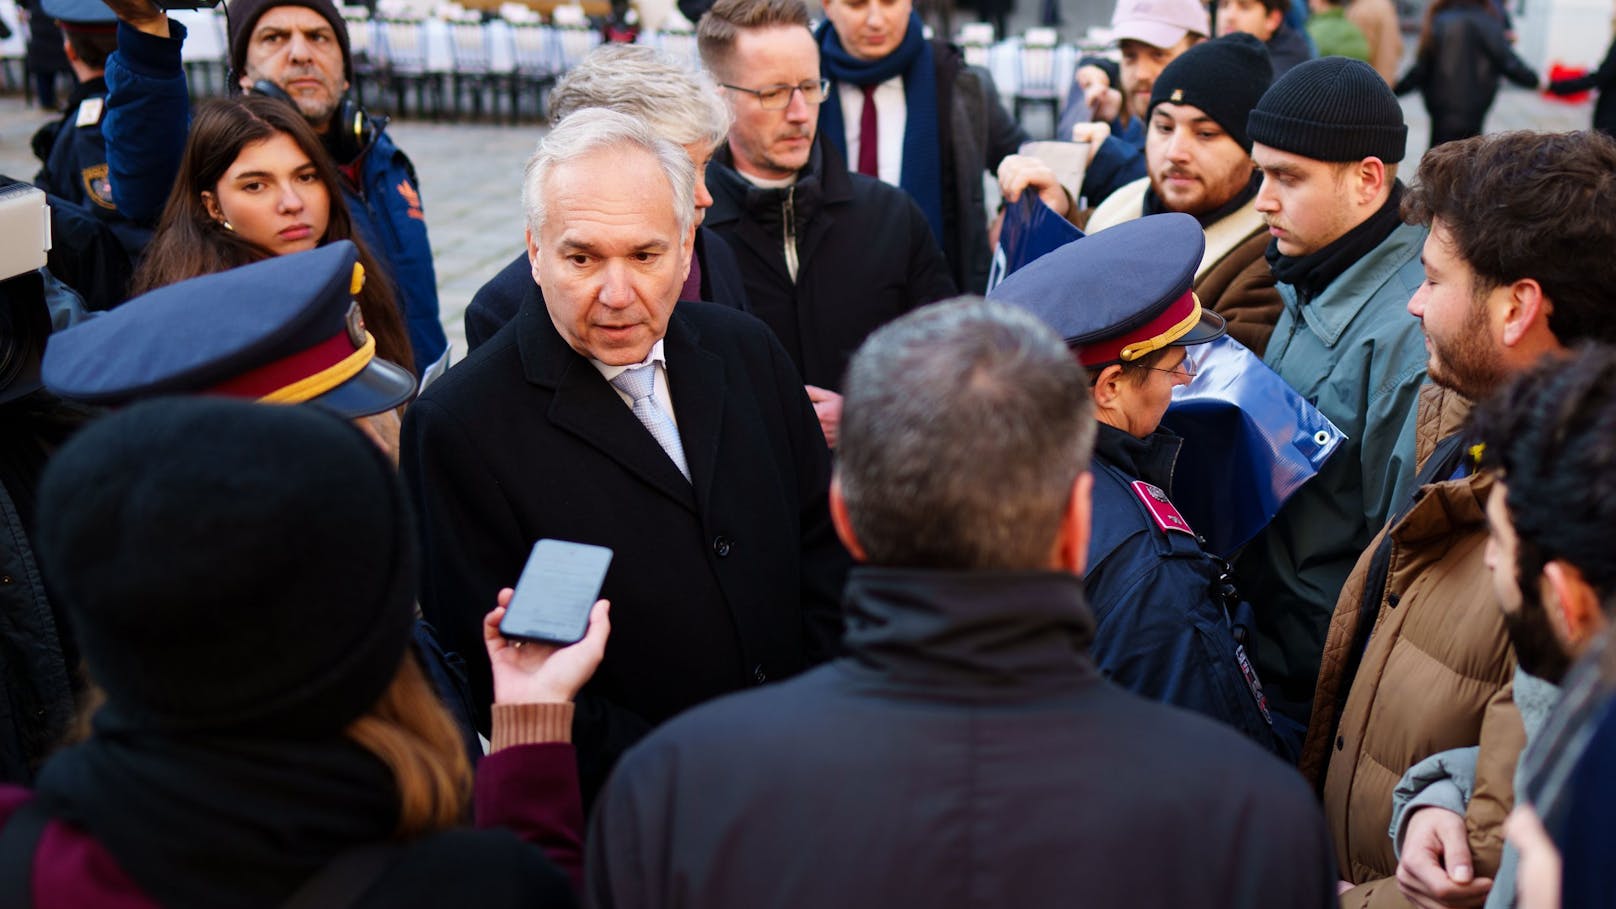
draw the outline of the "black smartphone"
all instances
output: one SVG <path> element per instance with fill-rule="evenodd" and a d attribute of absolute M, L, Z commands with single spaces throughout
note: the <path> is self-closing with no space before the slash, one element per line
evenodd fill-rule
<path fill-rule="evenodd" d="M 543 538 L 535 544 L 500 625 L 504 637 L 563 645 L 574 644 L 586 635 L 591 607 L 597 599 L 613 556 L 612 549 L 599 546 Z"/>

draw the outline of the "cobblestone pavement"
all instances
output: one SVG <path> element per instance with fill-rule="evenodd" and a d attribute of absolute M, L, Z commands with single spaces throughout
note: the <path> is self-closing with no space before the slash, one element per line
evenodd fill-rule
<path fill-rule="evenodd" d="M 475 291 L 523 248 L 520 196 L 521 169 L 543 129 L 536 126 L 396 122 L 389 128 L 399 146 L 411 156 L 419 173 L 437 270 L 442 320 L 459 358 L 464 352 L 462 313 Z M 1503 89 L 1487 121 L 1488 130 L 1517 129 L 1564 130 L 1586 128 L 1591 120 L 1591 102 L 1567 104 L 1511 87 Z M 0 97 L 0 173 L 27 180 L 39 169 L 29 147 L 29 137 L 48 117 L 38 110 L 26 107 L 18 96 Z M 1405 178 L 1413 174 L 1414 163 L 1427 146 L 1429 122 L 1417 95 L 1403 100 L 1410 128 L 1409 155 L 1402 170 Z"/>

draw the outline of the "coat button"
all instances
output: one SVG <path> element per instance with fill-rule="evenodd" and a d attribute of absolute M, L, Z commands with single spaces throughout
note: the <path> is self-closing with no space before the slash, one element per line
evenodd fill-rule
<path fill-rule="evenodd" d="M 9 585 L 14 581 L 10 575 L 0 575 L 0 584 L 4 584 Z"/>
<path fill-rule="evenodd" d="M 1394 593 L 1390 593 L 1387 597 L 1387 603 L 1390 608 L 1396 608 L 1400 603 L 1400 594 Z"/>
<path fill-rule="evenodd" d="M 762 665 L 755 666 L 752 672 L 752 676 L 754 683 L 759 685 L 764 684 L 767 680 L 767 676 Z"/>
<path fill-rule="evenodd" d="M 727 536 L 719 535 L 713 540 L 712 547 L 715 554 L 720 557 L 726 557 L 730 554 L 732 547 L 732 542 Z"/>
<path fill-rule="evenodd" d="M 1340 751 L 1344 749 L 1344 737 L 1338 736 L 1336 740 L 1336 750 Z"/>

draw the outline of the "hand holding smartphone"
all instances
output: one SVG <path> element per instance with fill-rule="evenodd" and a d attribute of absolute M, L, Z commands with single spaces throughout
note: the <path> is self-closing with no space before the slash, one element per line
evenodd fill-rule
<path fill-rule="evenodd" d="M 598 597 L 613 555 L 612 550 L 600 546 L 545 539 L 535 544 L 500 625 L 500 633 L 507 638 L 537 641 L 564 646 L 582 640 L 588 627 L 590 611 Z"/>

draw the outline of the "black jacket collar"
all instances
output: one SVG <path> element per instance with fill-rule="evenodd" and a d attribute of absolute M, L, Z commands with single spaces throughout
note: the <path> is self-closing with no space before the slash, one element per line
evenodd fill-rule
<path fill-rule="evenodd" d="M 76 112 L 79 105 L 88 98 L 107 95 L 108 89 L 104 77 L 98 76 L 76 85 L 65 108 L 69 116 L 76 116 Z"/>
<path fill-rule="evenodd" d="M 735 170 L 729 145 L 725 144 L 716 151 L 708 169 L 708 187 L 715 200 L 705 216 L 704 223 L 713 226 L 737 220 L 749 215 L 755 218 L 762 214 L 774 221 L 779 219 L 779 204 L 786 194 L 786 189 L 760 189 Z M 816 137 L 807 166 L 798 174 L 794 197 L 799 213 L 799 221 L 806 222 L 808 213 L 823 205 L 839 204 L 851 200 L 853 193 L 846 166 L 838 153 Z"/>
<path fill-rule="evenodd" d="M 1162 428 L 1141 440 L 1127 432 L 1100 422 L 1097 427 L 1095 455 L 1132 477 L 1144 480 L 1170 494 L 1174 467 L 1183 441 L 1179 436 Z"/>
<path fill-rule="evenodd" d="M 852 663 L 875 672 L 884 682 L 926 693 L 975 698 L 1044 693 L 1070 688 L 1071 684 L 1099 677 L 1088 654 L 1095 623 L 1086 603 L 1080 576 L 1052 571 L 960 572 L 861 566 L 852 570 L 845 589 L 846 643 Z"/>

